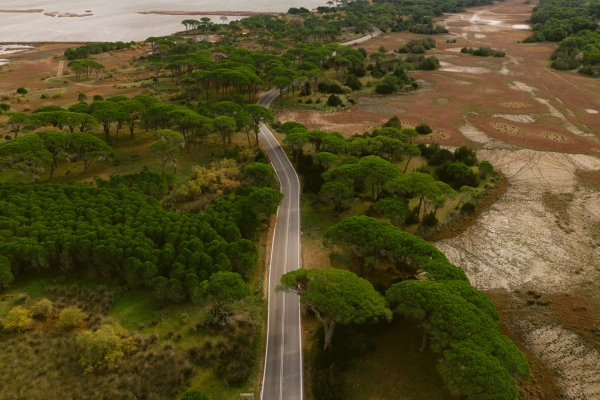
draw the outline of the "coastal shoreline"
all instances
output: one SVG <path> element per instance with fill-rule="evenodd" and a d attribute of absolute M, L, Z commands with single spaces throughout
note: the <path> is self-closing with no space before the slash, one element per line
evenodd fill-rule
<path fill-rule="evenodd" d="M 147 15 L 151 14 L 158 15 L 201 15 L 224 16 L 246 16 L 269 15 L 277 15 L 283 12 L 264 12 L 242 11 L 145 11 L 143 12 L 137 12 L 137 14 Z"/>

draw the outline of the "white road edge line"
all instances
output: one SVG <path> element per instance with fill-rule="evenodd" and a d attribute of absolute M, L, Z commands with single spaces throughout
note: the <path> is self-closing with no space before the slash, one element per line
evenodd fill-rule
<path fill-rule="evenodd" d="M 268 347 L 269 339 L 270 313 L 271 287 L 271 274 L 273 254 L 276 234 L 278 224 L 277 224 L 279 213 L 280 206 L 278 207 L 276 215 L 276 219 L 274 231 L 273 235 L 272 246 L 270 256 L 268 279 L 267 301 L 267 305 L 268 317 L 267 322 L 266 347 L 265 360 L 263 372 L 263 377 L 261 391 L 261 400 L 263 399 L 264 391 L 264 386 L 266 375 L 265 373 L 268 359 L 268 355 L 269 345 Z M 280 189 L 282 189 L 281 182 L 280 180 Z M 260 104 L 261 98 L 257 104 Z M 266 106 L 270 105 L 270 101 L 268 105 Z"/>
<path fill-rule="evenodd" d="M 271 254 L 269 268 L 268 308 L 268 319 L 265 364 L 263 372 L 263 378 L 261 390 L 261 399 L 263 399 L 264 393 L 264 386 L 268 356 L 270 309 L 271 273 L 275 234 L 277 227 L 277 222 L 276 224 L 273 237 Z M 271 146 L 276 157 L 283 168 L 283 172 L 289 185 L 292 185 L 289 176 L 284 164 L 275 149 L 278 145 L 282 151 L 284 150 L 265 124 L 262 124 L 261 131 L 266 140 Z M 299 327 L 300 357 L 300 391 L 301 399 L 303 399 L 303 362 L 302 339 L 302 328 L 300 323 Z M 287 161 L 292 167 L 297 182 L 298 194 L 297 199 L 298 215 L 299 220 L 300 209 L 300 183 L 298 175 L 290 160 L 286 156 Z M 265 101 L 267 109 L 273 99 L 277 97 L 276 89 L 272 89 L 273 94 L 269 95 L 269 92 L 259 100 L 258 104 L 265 106 L 261 101 L 266 98 L 268 103 Z M 285 330 L 282 328 L 282 338 L 280 388 L 280 399 L 282 399 L 282 392 L 283 356 L 284 354 L 283 349 Z M 300 220 L 298 222 L 298 269 L 301 269 L 301 259 Z M 288 244 L 289 234 L 289 228 L 286 231 L 286 249 Z M 284 273 L 286 272 L 287 258 L 287 251 L 284 260 Z M 299 319 L 301 322 L 301 309 L 299 306 Z M 285 308 L 285 294 L 283 300 L 283 311 Z M 279 206 L 276 215 L 279 219 Z M 273 146 L 272 140 L 275 140 L 276 146 Z M 291 205 L 291 199 L 288 199 L 289 205 Z M 280 189 L 282 188 L 280 178 Z M 288 219 L 288 228 L 289 226 L 289 217 Z M 286 325 L 282 322 L 282 326 Z M 273 162 L 271 163 L 274 168 Z"/>

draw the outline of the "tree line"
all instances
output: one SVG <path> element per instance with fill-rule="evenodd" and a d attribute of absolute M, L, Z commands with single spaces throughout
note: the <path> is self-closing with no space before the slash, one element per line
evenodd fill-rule
<path fill-rule="evenodd" d="M 75 60 L 89 58 L 90 55 L 95 54 L 100 54 L 104 52 L 108 52 L 112 50 L 119 50 L 128 49 L 137 44 L 133 41 L 126 43 L 128 42 L 117 41 L 119 42 L 110 42 L 92 43 L 72 49 L 73 48 L 67 48 L 64 53 L 64 56 L 69 60 Z"/>
<path fill-rule="evenodd" d="M 478 48 L 464 47 L 461 49 L 461 53 L 466 54 L 470 54 L 475 56 L 486 57 L 495 57 L 500 58 L 504 57 L 506 53 L 503 51 L 498 49 L 494 49 L 487 47 L 482 46 Z"/>

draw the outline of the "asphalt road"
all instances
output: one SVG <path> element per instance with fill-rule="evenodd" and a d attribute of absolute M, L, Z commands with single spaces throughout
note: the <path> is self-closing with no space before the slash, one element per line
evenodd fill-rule
<path fill-rule="evenodd" d="M 262 123 L 259 138 L 278 176 L 284 198 L 278 210 L 272 246 L 269 279 L 269 308 L 267 342 L 265 365 L 261 395 L 261 400 L 299 400 L 303 399 L 302 374 L 302 351 L 299 298 L 296 293 L 275 293 L 275 287 L 279 284 L 281 276 L 287 272 L 300 268 L 300 186 L 299 179 L 292 165 L 279 143 L 266 126 Z M 275 89 L 265 94 L 257 103 L 266 107 L 277 97 L 279 91 Z"/>
<path fill-rule="evenodd" d="M 383 32 L 378 28 L 374 26 L 373 27 L 373 33 L 370 35 L 365 36 L 354 40 L 342 43 L 340 43 L 340 45 L 349 46 L 355 44 L 361 43 L 366 41 L 381 34 Z"/>
<path fill-rule="evenodd" d="M 300 268 L 300 184 L 298 176 L 287 156 L 274 136 L 265 125 L 261 124 L 259 138 L 278 176 L 284 198 L 278 209 L 276 224 L 272 246 L 269 277 L 268 299 L 269 315 L 265 364 L 261 395 L 261 400 L 303 400 L 302 359 L 302 347 L 299 298 L 296 293 L 275 293 L 275 287 L 279 284 L 281 276 L 290 271 Z M 273 89 L 261 97 L 258 104 L 268 107 L 279 94 L 279 89 Z M 363 42 L 381 34 L 381 29 L 374 27 L 374 34 L 341 44 L 346 45 Z"/>

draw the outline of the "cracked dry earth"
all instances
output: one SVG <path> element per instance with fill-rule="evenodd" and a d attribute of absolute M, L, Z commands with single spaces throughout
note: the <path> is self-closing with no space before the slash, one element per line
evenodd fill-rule
<path fill-rule="evenodd" d="M 556 381 L 563 388 L 564 396 L 569 399 L 600 399 L 600 387 L 598 383 L 598 371 L 600 367 L 600 355 L 596 349 L 591 348 L 581 337 L 574 333 L 558 326 L 545 326 L 531 331 L 527 338 L 531 350 L 546 363 L 553 366 L 558 372 Z"/>
<path fill-rule="evenodd" d="M 600 272 L 600 239 L 595 238 L 600 228 L 600 192 L 581 184 L 578 179 L 577 171 L 600 171 L 600 158 L 588 155 L 538 151 L 522 148 L 493 139 L 467 122 L 460 129 L 465 137 L 483 146 L 478 152 L 479 158 L 488 160 L 509 179 L 510 185 L 506 192 L 488 209 L 481 214 L 477 222 L 464 233 L 454 238 L 435 243 L 453 263 L 463 268 L 474 286 L 484 291 L 503 290 L 510 292 L 521 290 L 534 290 L 541 293 L 595 292 Z M 600 399 L 600 354 L 595 345 L 576 333 L 563 328 L 554 321 L 546 320 L 545 325 L 537 326 L 520 322 L 519 329 L 524 335 L 526 347 L 542 361 L 554 374 L 556 381 L 567 399 Z M 560 215 L 543 200 L 548 196 L 566 196 L 564 214 Z"/>
<path fill-rule="evenodd" d="M 492 134 L 494 123 L 476 126 L 468 121 L 479 115 L 473 111 L 463 114 L 463 123 L 457 128 L 466 139 L 479 146 L 478 155 L 480 160 L 488 160 L 507 177 L 510 185 L 505 193 L 480 216 L 476 223 L 459 236 L 434 243 L 453 263 L 463 268 L 474 286 L 491 294 L 508 297 L 505 323 L 526 349 L 536 357 L 551 373 L 562 394 L 561 398 L 573 400 L 600 400 L 600 341 L 596 332 L 600 332 L 598 327 L 600 304 L 600 191 L 584 183 L 578 173 L 600 171 L 600 159 L 597 155 L 599 122 L 589 126 L 577 117 L 558 97 L 569 100 L 569 107 L 577 107 L 584 103 L 583 99 L 571 100 L 569 96 L 581 93 L 575 83 L 565 92 L 555 92 L 556 98 L 548 98 L 548 90 L 541 95 L 537 86 L 548 88 L 542 83 L 531 84 L 527 82 L 529 71 L 523 73 L 511 70 L 523 64 L 524 58 L 508 56 L 499 73 L 507 78 L 503 83 L 509 91 L 537 106 L 536 113 L 495 113 L 491 117 L 535 126 L 539 117 L 552 116 L 564 134 L 546 134 L 541 140 L 552 140 L 564 144 L 564 154 L 558 146 L 555 151 L 535 150 L 513 144 Z M 587 327 L 570 325 L 568 319 L 556 312 L 558 306 L 547 300 L 542 306 L 526 301 L 526 293 L 555 299 L 559 296 L 578 296 L 591 300 L 593 320 Z M 492 8 L 473 12 L 469 25 L 460 26 L 461 36 L 483 31 L 493 35 L 494 26 L 510 25 L 510 18 Z M 589 141 L 588 150 L 591 154 L 576 154 L 586 151 L 567 147 L 576 140 Z M 446 66 L 447 72 L 465 72 L 465 67 Z M 577 315 L 579 309 L 574 307 L 567 310 L 569 316 Z M 524 398 L 544 398 L 528 392 Z M 449 18 L 465 20 L 469 17 L 455 16 Z M 485 20 L 501 21 L 488 25 Z M 482 24 L 472 24 L 479 19 Z"/>

